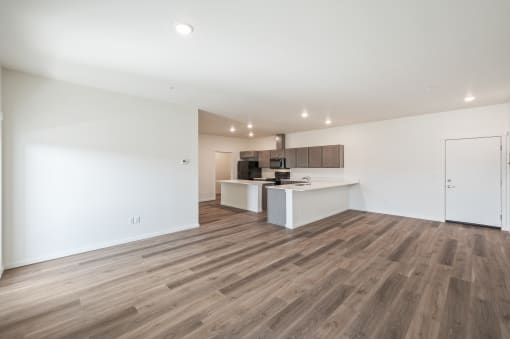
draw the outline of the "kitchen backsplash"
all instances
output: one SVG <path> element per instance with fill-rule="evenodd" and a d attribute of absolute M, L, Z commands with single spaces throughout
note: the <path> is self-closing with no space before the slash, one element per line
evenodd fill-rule
<path fill-rule="evenodd" d="M 273 169 L 266 168 L 262 168 L 262 177 L 267 178 L 274 178 L 275 176 L 275 170 Z"/>
<path fill-rule="evenodd" d="M 320 180 L 324 181 L 331 180 L 335 181 L 344 179 L 344 170 L 336 168 L 294 168 L 290 170 L 291 175 L 291 179 L 295 180 L 299 180 L 305 176 L 310 176 L 314 180 Z M 274 169 L 262 168 L 262 177 L 267 178 L 275 178 Z"/>
<path fill-rule="evenodd" d="M 291 179 L 298 180 L 305 176 L 310 176 L 313 182 L 315 180 L 320 181 L 327 181 L 329 180 L 334 181 L 338 181 L 343 180 L 344 176 L 344 170 L 336 168 L 299 168 L 291 170 Z"/>

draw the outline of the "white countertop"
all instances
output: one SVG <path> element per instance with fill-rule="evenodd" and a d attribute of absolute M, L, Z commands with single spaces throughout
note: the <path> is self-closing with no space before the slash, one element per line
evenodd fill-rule
<path fill-rule="evenodd" d="M 263 181 L 247 180 L 233 179 L 231 180 L 219 180 L 216 182 L 223 183 L 237 184 L 250 185 L 259 185 L 270 184 L 274 184 L 274 182 L 270 181 Z"/>
<path fill-rule="evenodd" d="M 280 189 L 284 190 L 305 191 L 310 191 L 331 188 L 336 187 L 349 186 L 354 185 L 360 183 L 357 181 L 316 181 L 318 182 L 313 182 L 309 185 L 305 185 L 301 186 L 296 184 L 281 185 L 273 186 L 268 187 L 268 189 Z"/>

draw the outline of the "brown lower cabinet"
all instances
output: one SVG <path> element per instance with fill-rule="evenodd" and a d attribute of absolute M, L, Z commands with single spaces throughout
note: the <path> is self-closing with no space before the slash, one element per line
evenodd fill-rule
<path fill-rule="evenodd" d="M 265 212 L 267 209 L 267 198 L 268 192 L 267 194 L 268 187 L 273 186 L 275 185 L 273 184 L 266 184 L 262 186 L 262 208 Z"/>

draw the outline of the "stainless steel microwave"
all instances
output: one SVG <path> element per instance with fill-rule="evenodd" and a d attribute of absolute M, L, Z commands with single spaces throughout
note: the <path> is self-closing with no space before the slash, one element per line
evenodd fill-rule
<path fill-rule="evenodd" d="M 286 168 L 285 158 L 271 158 L 270 161 L 270 168 L 273 169 L 282 169 Z"/>

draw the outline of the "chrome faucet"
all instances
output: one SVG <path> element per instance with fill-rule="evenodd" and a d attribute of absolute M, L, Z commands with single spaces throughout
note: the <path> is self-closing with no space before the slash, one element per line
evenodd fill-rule
<path fill-rule="evenodd" d="M 310 176 L 306 176 L 301 179 L 307 183 L 307 184 L 311 184 L 312 181 Z"/>

